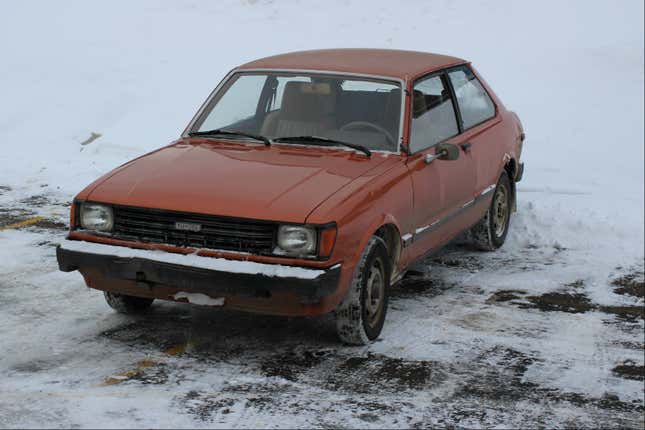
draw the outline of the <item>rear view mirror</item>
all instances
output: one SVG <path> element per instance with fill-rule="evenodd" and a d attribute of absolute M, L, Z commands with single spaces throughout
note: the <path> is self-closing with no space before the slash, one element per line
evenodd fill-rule
<path fill-rule="evenodd" d="M 437 144 L 435 152 L 436 158 L 443 160 L 458 160 L 460 153 L 459 147 L 457 145 L 446 143 L 441 144 Z"/>

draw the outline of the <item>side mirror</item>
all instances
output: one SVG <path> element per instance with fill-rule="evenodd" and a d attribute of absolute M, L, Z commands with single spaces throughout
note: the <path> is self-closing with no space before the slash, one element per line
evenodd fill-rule
<path fill-rule="evenodd" d="M 453 144 L 444 143 L 436 146 L 435 155 L 438 159 L 445 160 L 454 160 L 459 159 L 460 151 L 458 146 Z"/>
<path fill-rule="evenodd" d="M 429 164 L 437 159 L 444 160 L 454 160 L 458 159 L 460 154 L 459 148 L 457 145 L 446 143 L 436 145 L 434 155 L 430 154 L 426 154 L 425 159 L 425 163 Z"/>

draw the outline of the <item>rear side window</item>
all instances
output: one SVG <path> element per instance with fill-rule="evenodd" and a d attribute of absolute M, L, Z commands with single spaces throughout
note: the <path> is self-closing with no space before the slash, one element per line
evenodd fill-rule
<path fill-rule="evenodd" d="M 458 134 L 458 126 L 450 92 L 439 75 L 416 82 L 414 87 L 410 139 L 410 149 L 413 153 L 430 147 L 440 142 Z"/>
<path fill-rule="evenodd" d="M 466 67 L 461 67 L 451 71 L 448 74 L 455 92 L 463 123 L 463 128 L 468 129 L 494 116 L 495 114 L 495 106 L 487 93 L 470 69 Z"/>

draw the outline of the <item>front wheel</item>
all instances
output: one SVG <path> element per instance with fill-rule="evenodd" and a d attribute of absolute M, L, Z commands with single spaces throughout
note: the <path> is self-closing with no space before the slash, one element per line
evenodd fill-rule
<path fill-rule="evenodd" d="M 364 345 L 377 338 L 380 334 L 384 325 L 388 302 L 388 293 L 391 270 L 386 245 L 381 238 L 374 236 L 369 241 L 359 260 L 352 282 L 345 298 L 336 310 L 336 323 L 337 333 L 340 339 L 347 344 Z"/>
<path fill-rule="evenodd" d="M 476 246 L 480 249 L 486 251 L 492 251 L 500 247 L 504 244 L 508 231 L 512 209 L 513 200 L 511 183 L 506 172 L 503 172 L 496 186 L 494 194 L 490 206 L 485 215 L 476 225 L 471 228 L 471 236 Z"/>

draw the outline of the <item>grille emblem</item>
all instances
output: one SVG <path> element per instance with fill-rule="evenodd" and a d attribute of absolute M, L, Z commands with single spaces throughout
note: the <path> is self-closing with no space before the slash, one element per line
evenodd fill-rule
<path fill-rule="evenodd" d="M 199 224 L 186 222 L 175 222 L 175 229 L 179 230 L 197 232 L 201 231 L 201 227 L 203 227 Z"/>

